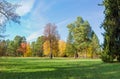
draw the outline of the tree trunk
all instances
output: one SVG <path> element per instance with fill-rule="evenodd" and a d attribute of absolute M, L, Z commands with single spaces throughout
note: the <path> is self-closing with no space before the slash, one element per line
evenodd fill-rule
<path fill-rule="evenodd" d="M 85 58 L 87 58 L 87 49 L 85 49 Z"/>
<path fill-rule="evenodd" d="M 93 51 L 91 54 L 91 58 L 93 59 Z"/>
<path fill-rule="evenodd" d="M 49 56 L 51 60 L 53 58 L 52 51 L 51 40 L 50 41 L 50 56 Z"/>
<path fill-rule="evenodd" d="M 53 58 L 52 53 L 51 51 L 50 53 L 50 59 L 52 59 Z"/>
<path fill-rule="evenodd" d="M 74 57 L 76 58 L 74 59 L 78 58 L 78 54 L 76 50 Z"/>

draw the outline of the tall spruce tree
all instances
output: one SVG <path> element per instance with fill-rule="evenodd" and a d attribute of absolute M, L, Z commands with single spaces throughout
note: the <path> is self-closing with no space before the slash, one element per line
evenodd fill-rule
<path fill-rule="evenodd" d="M 101 55 L 102 60 L 105 62 L 112 62 L 116 57 L 119 62 L 120 60 L 120 0 L 104 0 L 103 3 L 103 4 L 105 7 L 105 12 L 104 10 L 105 17 L 102 27 L 103 27 L 105 31 L 104 36 L 103 52 Z"/>

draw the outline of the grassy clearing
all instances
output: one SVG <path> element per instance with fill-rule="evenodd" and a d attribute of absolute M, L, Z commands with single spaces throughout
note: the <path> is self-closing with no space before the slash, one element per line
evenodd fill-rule
<path fill-rule="evenodd" d="M 97 59 L 81 59 L 63 58 L 55 58 L 51 60 L 48 58 L 23 58 L 11 57 L 5 58 L 7 57 L 1 57 L 0 60 L 0 79 L 119 79 L 120 77 L 119 72 L 120 74 L 120 63 L 111 63 L 113 64 L 107 63 L 103 63 L 101 60 Z"/>

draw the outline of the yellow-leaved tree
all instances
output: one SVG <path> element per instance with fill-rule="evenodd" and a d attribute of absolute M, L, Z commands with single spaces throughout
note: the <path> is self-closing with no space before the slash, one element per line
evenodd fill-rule
<path fill-rule="evenodd" d="M 59 56 L 64 57 L 66 55 L 65 52 L 66 46 L 66 42 L 62 41 L 64 40 L 59 40 Z"/>
<path fill-rule="evenodd" d="M 50 46 L 49 41 L 45 41 L 43 45 L 44 55 L 47 56 L 49 55 L 50 51 Z"/>
<path fill-rule="evenodd" d="M 24 57 L 28 57 L 32 56 L 32 53 L 31 48 L 29 43 L 28 43 L 26 48 L 26 52 L 24 53 Z"/>
<path fill-rule="evenodd" d="M 49 56 L 51 60 L 53 56 L 57 56 L 58 54 L 57 53 L 59 52 L 58 47 L 58 41 L 60 37 L 57 30 L 57 26 L 55 24 L 49 23 L 47 24 L 46 25 L 44 31 L 44 35 L 45 41 L 48 41 L 49 43 L 49 47 L 50 49 Z"/>
<path fill-rule="evenodd" d="M 58 48 L 58 41 L 54 41 L 52 44 L 52 53 L 54 57 L 58 56 L 59 49 Z M 43 45 L 44 54 L 45 56 L 49 56 L 50 54 L 50 45 L 49 41 L 45 41 Z"/>

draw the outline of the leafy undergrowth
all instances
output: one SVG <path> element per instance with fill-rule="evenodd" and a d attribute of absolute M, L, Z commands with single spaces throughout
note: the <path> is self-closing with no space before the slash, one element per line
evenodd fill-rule
<path fill-rule="evenodd" d="M 51 60 L 48 58 L 29 58 L 11 57 L 1 57 L 0 60 L 0 79 L 119 79 L 120 77 L 119 72 L 120 74 L 119 68 L 120 70 L 120 64 L 118 63 L 103 63 L 101 60 L 97 59 L 81 59 L 63 58 L 55 58 Z"/>

